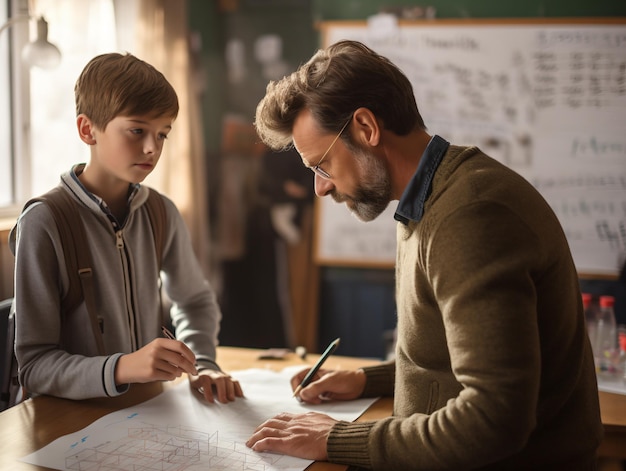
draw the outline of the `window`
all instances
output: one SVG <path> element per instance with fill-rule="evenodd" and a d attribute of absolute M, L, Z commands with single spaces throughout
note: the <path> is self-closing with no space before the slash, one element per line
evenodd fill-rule
<path fill-rule="evenodd" d="M 13 196 L 12 161 L 11 156 L 12 138 L 10 89 L 9 44 L 9 31 L 6 30 L 0 33 L 0 76 L 0 122 L 10 124 L 0 126 L 0 207 L 12 204 Z M 8 4 L 5 2 L 0 5 L 0 25 L 4 25 L 8 19 Z"/>
<path fill-rule="evenodd" d="M 0 40 L 0 63 L 12 65 L 13 81 L 9 80 L 7 67 L 0 67 L 0 119 L 13 124 L 10 128 L 0 126 L 0 214 L 16 216 L 22 204 L 30 197 L 41 194 L 58 184 L 60 175 L 69 170 L 73 164 L 87 161 L 90 149 L 78 138 L 75 123 L 74 84 L 83 67 L 94 56 L 102 53 L 118 51 L 117 44 L 113 0 L 91 0 L 87 2 L 77 2 L 73 0 L 9 0 L 3 1 L 0 19 L 7 19 L 7 2 L 15 7 L 12 11 L 27 11 L 29 2 L 31 16 L 43 16 L 49 24 L 48 39 L 61 50 L 62 57 L 61 64 L 55 69 L 28 68 L 19 62 L 19 52 L 28 39 L 27 34 L 17 35 L 18 25 L 27 31 L 26 22 L 11 26 L 12 49 L 18 60 L 10 61 L 8 38 L 4 31 Z M 31 38 L 35 36 L 35 20 L 30 20 Z M 12 107 L 4 105 L 9 102 L 13 96 Z"/>

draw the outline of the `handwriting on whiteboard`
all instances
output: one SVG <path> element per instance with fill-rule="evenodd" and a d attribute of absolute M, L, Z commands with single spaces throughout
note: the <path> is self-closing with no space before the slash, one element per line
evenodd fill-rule
<path fill-rule="evenodd" d="M 433 22 L 404 25 L 388 34 L 375 34 L 366 26 L 339 25 L 328 28 L 325 40 L 327 44 L 346 38 L 360 40 L 391 60 L 402 69 L 412 83 L 417 103 L 431 134 L 438 134 L 456 145 L 474 145 L 524 176 L 543 194 L 561 221 L 579 271 L 589 273 L 617 274 L 626 256 L 626 131 L 626 25 L 448 24 Z M 379 262 L 382 256 L 392 265 L 394 261 L 395 233 L 393 217 L 386 220 L 386 225 L 368 226 L 324 203 L 318 227 L 318 258 Z M 343 240 L 342 234 L 350 234 L 352 244 Z"/>

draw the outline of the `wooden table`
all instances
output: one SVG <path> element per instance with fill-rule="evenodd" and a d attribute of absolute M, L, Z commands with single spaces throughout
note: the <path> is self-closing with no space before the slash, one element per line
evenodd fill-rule
<path fill-rule="evenodd" d="M 599 456 L 609 458 L 615 458 L 626 461 L 626 395 L 600 391 L 599 394 L 602 422 L 604 426 L 605 434 L 604 439 L 598 451 Z"/>
<path fill-rule="evenodd" d="M 172 383 L 154 383 L 145 385 L 133 385 L 128 393 L 118 397 L 74 401 L 45 396 L 32 399 L 0 413 L 0 470 L 45 470 L 50 468 L 34 466 L 16 460 L 43 447 L 57 438 L 80 430 L 99 418 L 114 411 L 135 405 L 156 396 L 172 385 Z M 600 391 L 602 420 L 605 425 L 605 439 L 599 451 L 600 456 L 626 459 L 626 396 Z M 226 347 L 218 347 L 218 358 L 220 365 L 227 371 L 241 370 L 251 368 L 267 368 L 278 371 L 285 367 L 300 364 L 304 367 L 314 363 L 319 355 L 308 355 L 305 362 L 293 354 L 288 354 L 284 360 L 258 360 L 261 350 Z M 392 398 L 383 398 L 374 403 L 357 421 L 378 419 L 389 416 L 392 410 Z M 351 357 L 331 356 L 326 365 L 330 368 L 340 368 L 351 369 L 377 363 L 377 361 Z M 309 466 L 308 471 L 344 471 L 347 467 L 323 462 L 316 462 Z"/>
<path fill-rule="evenodd" d="M 36 397 L 0 413 L 0 470 L 47 470 L 51 468 L 30 465 L 17 460 L 43 447 L 61 436 L 81 430 L 99 418 L 117 410 L 132 406 L 152 398 L 172 386 L 173 383 L 133 384 L 129 392 L 121 396 L 113 398 L 104 398 L 75 401 L 45 396 Z M 224 371 L 233 371 L 254 368 L 266 368 L 278 371 L 293 365 L 312 366 L 320 356 L 309 354 L 304 361 L 291 352 L 282 360 L 258 360 L 261 350 L 226 347 L 218 347 L 218 360 Z M 331 356 L 324 366 L 331 368 L 339 368 L 352 369 L 371 364 L 376 364 L 376 360 L 335 356 Z M 392 409 L 392 399 L 377 400 L 359 420 L 374 419 L 388 416 Z M 310 471 L 344 471 L 347 467 L 323 462 L 317 462 L 306 468 Z"/>

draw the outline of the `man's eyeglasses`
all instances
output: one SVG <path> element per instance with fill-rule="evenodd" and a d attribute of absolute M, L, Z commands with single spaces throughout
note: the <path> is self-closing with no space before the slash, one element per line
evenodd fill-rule
<path fill-rule="evenodd" d="M 324 170 L 320 166 L 322 162 L 333 146 L 339 138 L 345 129 L 352 119 L 352 114 L 345 124 L 344 124 L 339 132 L 333 140 L 328 148 L 324 153 L 316 165 L 310 166 L 309 168 L 322 178 L 327 179 L 331 179 L 331 176 Z"/>

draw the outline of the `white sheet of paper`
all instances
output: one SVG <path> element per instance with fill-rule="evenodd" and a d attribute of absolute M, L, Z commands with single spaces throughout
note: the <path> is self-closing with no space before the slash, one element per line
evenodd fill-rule
<path fill-rule="evenodd" d="M 325 403 L 318 406 L 304 405 L 293 398 L 289 380 L 302 366 L 285 368 L 282 372 L 260 369 L 252 369 L 230 373 L 241 382 L 246 397 L 229 404 L 207 404 L 193 395 L 186 381 L 148 401 L 104 416 L 80 431 L 59 438 L 43 448 L 21 459 L 24 462 L 61 470 L 98 469 L 134 470 L 139 469 L 158 469 L 162 471 L 250 470 L 269 471 L 304 470 L 312 461 L 275 454 L 254 452 L 244 445 L 257 426 L 267 419 L 282 412 L 303 413 L 311 410 L 325 413 L 339 420 L 354 421 L 377 399 L 362 399 L 354 401 Z"/>

